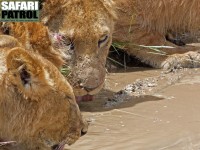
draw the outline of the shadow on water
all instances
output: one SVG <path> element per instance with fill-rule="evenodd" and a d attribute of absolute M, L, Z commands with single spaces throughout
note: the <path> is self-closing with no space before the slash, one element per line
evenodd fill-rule
<path fill-rule="evenodd" d="M 97 95 L 93 101 L 87 102 L 81 102 L 79 105 L 81 111 L 86 112 L 98 112 L 109 111 L 114 109 L 118 109 L 132 107 L 138 104 L 147 102 L 152 101 L 158 101 L 163 100 L 163 98 L 150 95 L 147 95 L 138 97 L 130 96 L 123 101 L 124 102 L 119 102 L 115 105 L 111 105 L 110 107 L 106 107 L 105 105 L 109 98 L 113 96 L 114 92 L 106 90 L 104 90 Z"/>

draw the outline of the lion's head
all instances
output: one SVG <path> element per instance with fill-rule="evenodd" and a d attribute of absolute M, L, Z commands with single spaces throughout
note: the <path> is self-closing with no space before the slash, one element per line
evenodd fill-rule
<path fill-rule="evenodd" d="M 17 142 L 16 149 L 24 150 L 49 149 L 62 150 L 65 144 L 72 144 L 83 134 L 87 132 L 87 123 L 82 118 L 71 87 L 69 84 L 56 67 L 49 61 L 38 55 L 24 50 L 25 49 L 20 48 L 15 39 L 9 36 L 0 36 L 0 92 L 1 90 L 0 99 L 0 138 L 6 140 L 12 140 Z M 10 49 L 12 44 L 14 48 Z"/>
<path fill-rule="evenodd" d="M 96 93 L 101 89 L 104 82 L 106 72 L 105 67 L 106 59 L 112 40 L 112 36 L 115 16 L 114 9 L 114 4 L 112 0 L 59 0 L 47 0 L 43 3 L 42 14 L 42 22 L 44 22 L 52 33 L 54 38 L 55 44 L 57 48 L 61 48 L 69 57 L 65 60 L 71 69 L 71 73 L 68 77 L 70 83 L 73 85 L 75 94 L 77 96 L 81 96 L 89 94 L 92 95 Z"/>

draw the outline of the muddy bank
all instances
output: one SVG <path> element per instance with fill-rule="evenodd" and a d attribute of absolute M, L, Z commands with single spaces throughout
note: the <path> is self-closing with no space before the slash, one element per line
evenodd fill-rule
<path fill-rule="evenodd" d="M 133 150 L 178 150 L 180 149 L 187 150 L 191 149 L 196 150 L 200 149 L 200 87 L 200 69 L 184 69 L 172 73 L 164 74 L 161 70 L 147 69 L 134 69 L 134 71 L 121 72 L 109 74 L 106 80 L 106 84 L 104 90 L 98 95 L 96 97 L 95 101 L 80 104 L 80 107 L 83 112 L 83 115 L 91 121 L 91 123 L 88 134 L 82 138 L 70 147 L 66 147 L 67 149 L 74 150 L 114 150 L 118 149 Z M 114 93 L 127 88 L 127 84 L 130 93 L 120 100 L 113 99 Z M 131 85 L 134 87 L 140 87 L 135 90 L 130 90 Z M 136 92 L 139 88 L 139 94 Z"/>

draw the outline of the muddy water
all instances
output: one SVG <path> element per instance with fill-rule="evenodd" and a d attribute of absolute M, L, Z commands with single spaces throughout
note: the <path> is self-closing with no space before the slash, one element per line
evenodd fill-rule
<path fill-rule="evenodd" d="M 199 150 L 200 148 L 200 69 L 183 70 L 174 73 L 162 74 L 160 70 L 152 70 L 144 69 L 142 70 L 137 70 L 125 72 L 113 73 L 109 74 L 106 80 L 105 89 L 96 97 L 95 101 L 80 104 L 80 107 L 83 112 L 84 117 L 90 120 L 91 124 L 87 135 L 83 137 L 70 147 L 65 147 L 70 150 Z M 143 80 L 150 77 L 157 79 L 157 85 L 147 89 L 147 91 L 141 96 L 130 96 L 122 102 L 120 102 L 116 105 L 105 107 L 108 97 L 112 97 L 113 93 L 122 89 L 126 85 L 135 82 L 138 78 Z"/>

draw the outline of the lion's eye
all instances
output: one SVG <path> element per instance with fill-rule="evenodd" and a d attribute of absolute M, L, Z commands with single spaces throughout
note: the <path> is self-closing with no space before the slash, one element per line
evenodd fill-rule
<path fill-rule="evenodd" d="M 101 37 L 98 42 L 98 46 L 101 47 L 101 45 L 107 41 L 108 37 L 108 35 L 105 35 Z"/>
<path fill-rule="evenodd" d="M 71 40 L 70 39 L 65 37 L 66 36 L 62 36 L 61 41 L 62 39 L 63 44 L 64 44 L 68 46 L 71 44 Z"/>
<path fill-rule="evenodd" d="M 70 46 L 70 50 L 74 50 L 74 43 L 72 41 L 69 46 Z"/>

